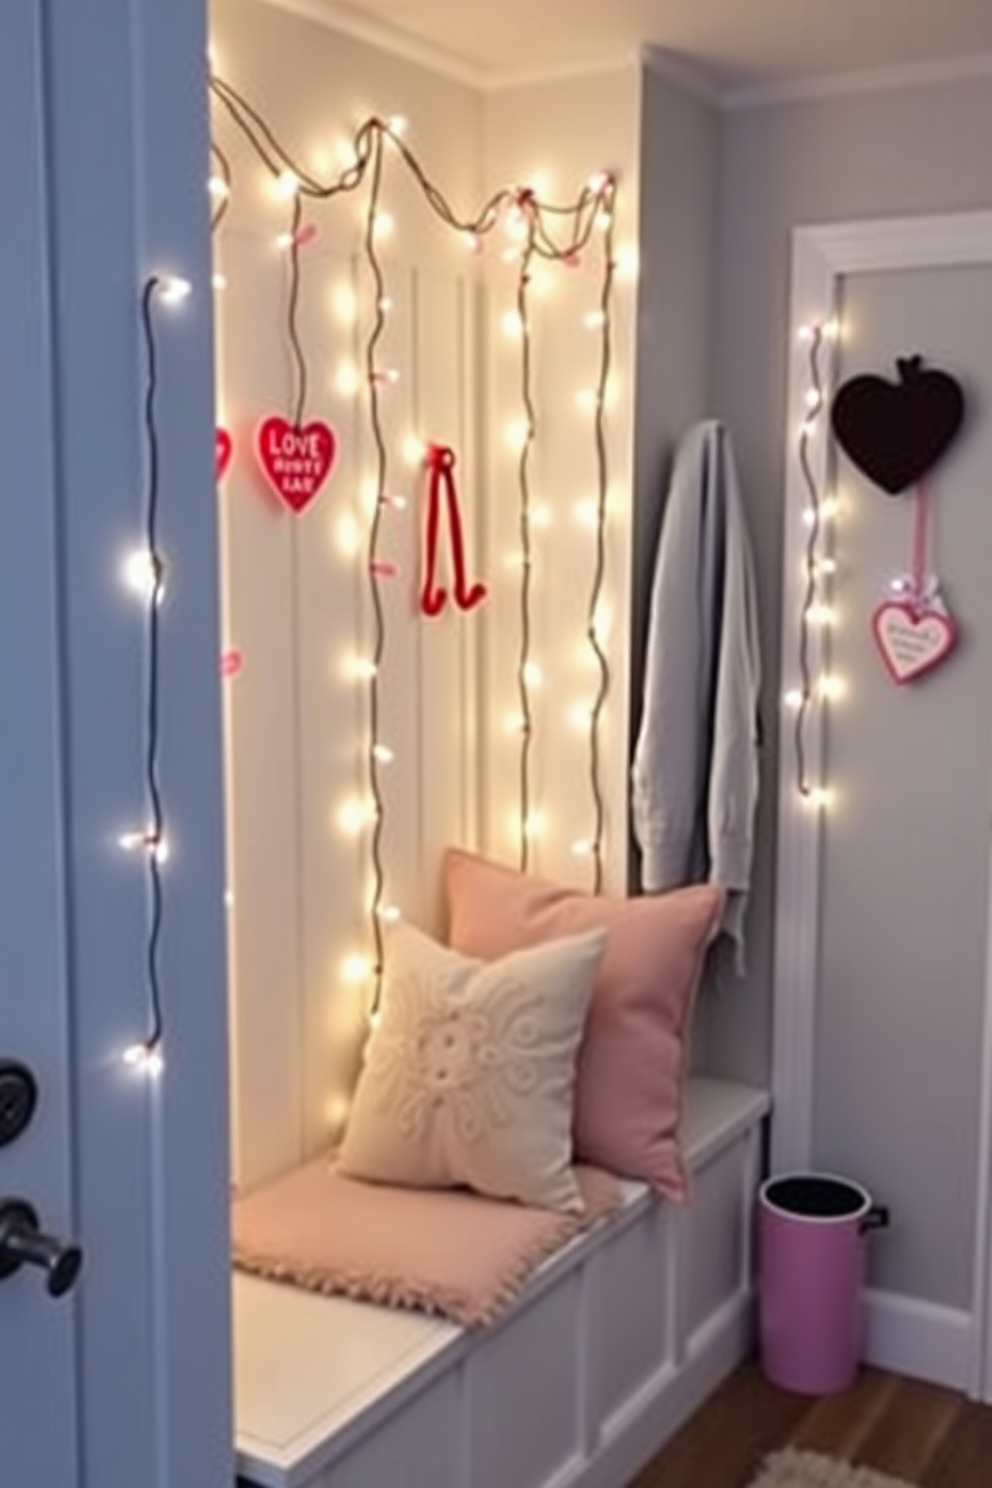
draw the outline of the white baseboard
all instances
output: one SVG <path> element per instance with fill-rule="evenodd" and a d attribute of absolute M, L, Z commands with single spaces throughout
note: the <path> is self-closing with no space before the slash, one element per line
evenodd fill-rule
<path fill-rule="evenodd" d="M 967 1389 L 970 1374 L 972 1318 L 969 1313 L 896 1293 L 870 1289 L 865 1292 L 865 1358 L 867 1363 L 907 1376 L 926 1380 L 960 1390 Z"/>

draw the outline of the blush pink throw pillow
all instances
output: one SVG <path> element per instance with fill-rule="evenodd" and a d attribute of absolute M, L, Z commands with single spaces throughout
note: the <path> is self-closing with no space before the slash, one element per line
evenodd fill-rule
<path fill-rule="evenodd" d="M 602 927 L 608 935 L 596 975 L 578 1058 L 573 1117 L 575 1156 L 620 1175 L 643 1180 L 678 1202 L 687 1197 L 688 1183 L 679 1143 L 686 1071 L 686 1033 L 706 951 L 719 928 L 724 895 L 716 886 L 701 885 L 650 896 L 616 899 L 569 889 L 530 877 L 457 849 L 447 851 L 443 868 L 451 946 L 467 955 L 489 960 L 549 940 Z"/>

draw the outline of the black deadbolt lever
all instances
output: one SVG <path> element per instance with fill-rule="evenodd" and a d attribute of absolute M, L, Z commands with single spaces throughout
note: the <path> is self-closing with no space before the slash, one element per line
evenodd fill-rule
<path fill-rule="evenodd" d="M 15 1198 L 0 1198 L 0 1280 L 5 1279 L 26 1264 L 39 1267 L 46 1273 L 48 1294 L 57 1298 L 69 1291 L 78 1277 L 83 1261 L 82 1251 L 79 1247 L 42 1232 L 36 1211 L 25 1201 Z"/>

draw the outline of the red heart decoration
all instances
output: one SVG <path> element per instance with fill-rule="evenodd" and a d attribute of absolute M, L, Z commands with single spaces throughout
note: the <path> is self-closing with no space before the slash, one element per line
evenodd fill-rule
<path fill-rule="evenodd" d="M 230 462 L 233 451 L 233 441 L 229 432 L 222 427 L 216 427 L 215 436 L 216 481 L 220 482 L 223 478 Z"/>
<path fill-rule="evenodd" d="M 953 649 L 957 640 L 957 629 L 952 617 L 943 611 L 923 608 L 901 601 L 885 601 L 877 607 L 872 616 L 872 628 L 877 648 L 892 680 L 901 685 L 915 680 L 941 663 Z"/>
<path fill-rule="evenodd" d="M 240 673 L 243 665 L 243 656 L 240 650 L 236 648 L 232 648 L 223 652 L 220 659 L 220 672 L 223 679 L 232 679 Z"/>
<path fill-rule="evenodd" d="M 279 415 L 264 418 L 257 431 L 256 448 L 261 468 L 272 489 L 293 512 L 299 514 L 312 502 L 329 475 L 336 455 L 337 443 L 334 433 L 325 422 L 314 420 L 297 428 Z"/>

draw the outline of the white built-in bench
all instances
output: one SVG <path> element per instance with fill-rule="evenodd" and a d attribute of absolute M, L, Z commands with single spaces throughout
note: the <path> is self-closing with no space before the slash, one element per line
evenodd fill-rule
<path fill-rule="evenodd" d="M 682 1208 L 659 1200 L 641 1184 L 627 1183 L 621 1214 L 568 1244 L 537 1271 L 511 1308 L 491 1327 L 471 1331 L 428 1317 L 320 1295 L 238 1274 L 234 1282 L 237 1455 L 242 1482 L 256 1488 L 620 1488 L 750 1349 L 752 1308 L 751 1211 L 760 1173 L 762 1125 L 770 1103 L 764 1091 L 712 1079 L 692 1079 L 688 1092 L 685 1148 L 693 1176 L 693 1200 Z"/>

